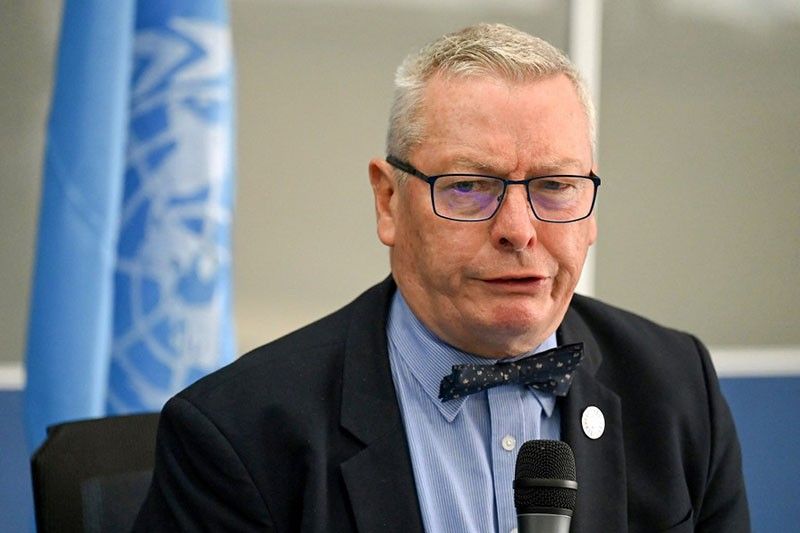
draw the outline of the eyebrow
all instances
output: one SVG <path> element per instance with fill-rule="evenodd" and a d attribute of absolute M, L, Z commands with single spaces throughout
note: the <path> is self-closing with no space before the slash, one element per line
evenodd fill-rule
<path fill-rule="evenodd" d="M 549 173 L 562 171 L 566 169 L 574 169 L 578 170 L 582 168 L 584 163 L 578 159 L 572 158 L 559 158 L 555 159 L 549 160 L 536 164 L 537 171 L 543 171 Z"/>
<path fill-rule="evenodd" d="M 566 157 L 567 158 L 555 158 L 536 163 L 535 171 L 529 175 L 538 175 L 557 174 L 568 169 L 573 169 L 578 172 L 583 167 L 584 163 L 578 159 Z M 457 157 L 452 161 L 452 165 L 480 173 L 495 174 L 503 174 L 497 172 L 497 168 L 501 165 L 494 165 L 490 163 L 481 163 L 467 157 Z"/>
<path fill-rule="evenodd" d="M 476 161 L 467 157 L 456 157 L 452 162 L 453 166 L 483 173 L 490 173 L 499 167 L 496 165 L 476 162 Z"/>

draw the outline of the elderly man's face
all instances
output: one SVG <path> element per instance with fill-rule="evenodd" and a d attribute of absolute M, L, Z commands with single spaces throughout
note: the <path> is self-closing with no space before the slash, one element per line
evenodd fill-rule
<path fill-rule="evenodd" d="M 370 162 L 370 177 L 375 195 L 379 237 L 391 250 L 392 273 L 402 294 L 416 316 L 446 342 L 468 352 L 493 357 L 518 355 L 534 348 L 555 330 L 564 316 L 580 274 L 589 247 L 597 237 L 594 217 L 564 225 L 535 220 L 523 186 L 510 186 L 499 212 L 491 219 L 483 222 L 461 222 L 442 219 L 433 213 L 428 184 L 410 175 L 406 183 L 398 186 L 391 169 L 382 159 Z M 514 83 L 488 78 L 431 80 L 425 93 L 423 142 L 408 156 L 408 162 L 427 175 L 457 172 L 489 174 L 516 180 L 539 175 L 558 174 L 588 175 L 593 168 L 588 122 L 575 90 L 566 76 L 558 75 L 527 83 Z"/>

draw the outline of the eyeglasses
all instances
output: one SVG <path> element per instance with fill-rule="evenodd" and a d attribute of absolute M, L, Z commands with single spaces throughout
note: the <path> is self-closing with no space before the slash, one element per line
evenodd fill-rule
<path fill-rule="evenodd" d="M 389 164 L 401 171 L 419 178 L 430 185 L 432 206 L 435 214 L 448 220 L 471 222 L 485 221 L 493 217 L 499 209 L 509 185 L 524 185 L 527 191 L 529 203 L 536 218 L 544 222 L 561 223 L 575 222 L 589 217 L 593 209 L 601 179 L 592 172 L 588 176 L 572 175 L 554 175 L 533 177 L 522 180 L 511 180 L 489 175 L 454 173 L 428 176 L 408 163 L 390 155 L 385 159 Z"/>

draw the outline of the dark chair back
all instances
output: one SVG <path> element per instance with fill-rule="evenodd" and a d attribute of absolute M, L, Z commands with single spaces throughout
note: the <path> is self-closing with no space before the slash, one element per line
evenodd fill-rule
<path fill-rule="evenodd" d="M 86 532 L 93 533 L 130 530 L 139 508 L 144 500 L 152 475 L 158 414 L 154 413 L 83 420 L 50 426 L 46 441 L 32 456 L 31 465 L 37 530 L 42 533 L 57 532 Z"/>

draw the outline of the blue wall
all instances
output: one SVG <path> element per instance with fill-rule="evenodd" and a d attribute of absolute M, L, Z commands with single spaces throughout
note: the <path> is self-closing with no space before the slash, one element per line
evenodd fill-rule
<path fill-rule="evenodd" d="M 18 391 L 0 390 L 0 518 L 0 533 L 16 533 L 29 531 L 33 522 L 33 507 L 29 465 L 22 421 L 22 394 Z"/>
<path fill-rule="evenodd" d="M 790 531 L 800 522 L 800 505 L 795 501 L 800 494 L 800 392 L 800 377 L 782 378 L 730 378 L 722 380 L 722 387 L 735 417 L 744 455 L 744 471 L 748 489 L 754 532 Z M 21 421 L 21 394 L 17 391 L 0 391 L 0 518 L 0 533 L 28 531 L 28 521 L 32 519 L 32 501 L 27 454 Z"/>
<path fill-rule="evenodd" d="M 800 383 L 800 377 L 784 378 L 733 378 L 723 379 L 721 385 L 735 418 L 743 452 L 744 470 L 754 532 L 765 532 L 793 531 L 800 522 L 800 506 L 797 501 L 800 491 Z"/>

